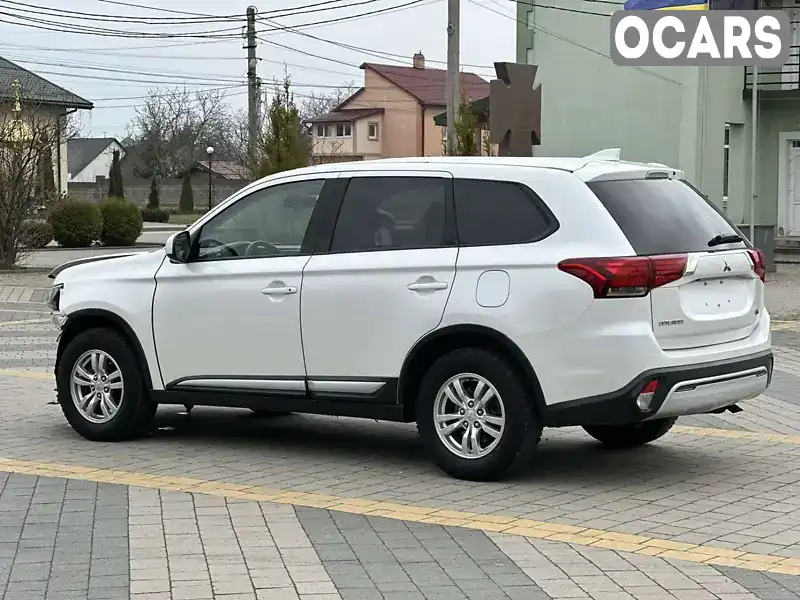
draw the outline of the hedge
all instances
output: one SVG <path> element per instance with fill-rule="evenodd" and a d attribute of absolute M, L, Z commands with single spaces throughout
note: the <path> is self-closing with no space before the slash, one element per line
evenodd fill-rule
<path fill-rule="evenodd" d="M 60 246 L 70 248 L 78 248 L 90 246 L 101 237 L 103 230 L 103 217 L 97 205 L 89 202 L 72 200 L 67 199 L 60 202 L 51 209 L 48 220 L 53 230 L 53 237 Z"/>
<path fill-rule="evenodd" d="M 119 198 L 111 198 L 101 203 L 99 209 L 102 216 L 102 230 L 100 238 L 104 246 L 132 246 L 142 233 L 143 229 L 142 213 L 138 206 Z"/>
<path fill-rule="evenodd" d="M 170 212 L 164 209 L 150 208 L 142 208 L 141 211 L 142 220 L 146 222 L 167 223 L 169 220 Z"/>

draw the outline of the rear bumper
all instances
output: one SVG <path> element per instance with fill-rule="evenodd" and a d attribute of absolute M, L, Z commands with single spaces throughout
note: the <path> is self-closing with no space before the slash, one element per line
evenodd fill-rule
<path fill-rule="evenodd" d="M 544 425 L 552 427 L 583 425 L 614 425 L 634 423 L 657 418 L 682 416 L 707 413 L 757 396 L 765 391 L 771 380 L 773 365 L 773 353 L 769 350 L 735 359 L 651 370 L 641 374 L 622 389 L 613 393 L 549 405 L 544 416 Z M 638 397 L 647 383 L 657 378 L 659 382 L 657 389 L 645 411 L 637 405 Z"/>

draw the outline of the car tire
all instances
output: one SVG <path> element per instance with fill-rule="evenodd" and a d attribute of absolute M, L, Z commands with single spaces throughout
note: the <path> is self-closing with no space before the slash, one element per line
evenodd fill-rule
<path fill-rule="evenodd" d="M 130 341 L 116 330 L 108 328 L 93 328 L 80 333 L 67 344 L 60 359 L 56 377 L 58 401 L 67 420 L 76 432 L 91 441 L 116 442 L 131 439 L 146 432 L 157 410 L 157 404 L 151 401 L 144 383 L 145 379 Z M 112 404 L 107 403 L 92 391 L 96 382 L 92 382 L 94 357 L 99 355 L 106 366 L 99 370 L 98 381 L 105 375 L 109 387 L 95 390 L 101 395 L 106 391 Z M 84 391 L 95 397 L 82 409 L 78 407 L 80 401 L 73 398 L 73 370 L 81 382 L 87 382 L 86 386 L 78 387 L 76 394 L 85 398 Z M 76 368 L 79 363 L 88 367 L 80 375 Z M 99 398 L 95 406 L 90 405 L 94 398 Z M 110 410 L 109 406 L 117 406 L 116 410 Z M 113 389 L 120 384 L 121 388 Z"/>
<path fill-rule="evenodd" d="M 417 426 L 422 439 L 435 463 L 442 471 L 458 479 L 477 481 L 491 481 L 500 479 L 518 459 L 521 463 L 541 440 L 542 426 L 522 375 L 497 353 L 479 348 L 464 348 L 452 351 L 438 359 L 425 374 L 420 385 L 416 408 Z M 451 433 L 444 430 L 440 436 L 438 421 L 450 426 L 459 419 L 443 422 L 444 417 L 437 419 L 434 414 L 449 414 L 450 409 L 460 411 L 444 391 L 446 386 L 458 381 L 467 398 L 473 401 L 473 407 L 465 406 L 465 420 Z M 492 400 L 487 403 L 481 421 L 475 400 L 483 394 L 475 388 L 483 381 L 482 390 L 494 389 L 499 402 Z M 476 457 L 464 457 L 463 447 L 458 447 L 468 432 L 476 431 L 478 441 Z M 465 424 L 479 423 L 477 428 L 468 429 Z M 497 425 L 501 412 L 503 425 Z M 493 435 L 489 435 L 487 428 L 493 429 Z M 470 436 L 470 443 L 475 439 Z"/>
<path fill-rule="evenodd" d="M 591 436 L 609 448 L 623 449 L 641 446 L 661 438 L 671 429 L 677 420 L 676 418 L 665 418 L 627 425 L 615 426 L 584 426 L 584 430 Z"/>

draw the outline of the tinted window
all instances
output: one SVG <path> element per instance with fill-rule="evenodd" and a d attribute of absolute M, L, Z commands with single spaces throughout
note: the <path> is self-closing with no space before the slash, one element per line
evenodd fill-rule
<path fill-rule="evenodd" d="M 272 186 L 255 192 L 241 199 L 216 216 L 203 226 L 198 239 L 197 260 L 227 259 L 241 257 L 260 257 L 298 254 L 313 211 L 325 180 L 311 180 Z"/>
<path fill-rule="evenodd" d="M 539 240 L 555 229 L 555 220 L 541 208 L 540 200 L 530 190 L 520 184 L 509 182 L 482 180 L 456 179 L 454 183 L 455 207 L 459 244 L 465 246 L 522 243 Z"/>
<path fill-rule="evenodd" d="M 739 233 L 729 220 L 691 186 L 680 180 L 663 179 L 639 180 L 594 181 L 587 184 L 618 224 L 637 253 L 641 255 L 696 252 L 746 247 L 743 242 L 719 245 L 710 249 L 708 242 L 717 235 L 735 235 Z"/>
<path fill-rule="evenodd" d="M 351 180 L 345 193 L 334 231 L 331 247 L 332 252 L 365 251 L 385 249 L 400 249 L 427 248 L 443 246 L 445 241 L 445 180 L 441 178 L 403 177 L 359 177 Z"/>

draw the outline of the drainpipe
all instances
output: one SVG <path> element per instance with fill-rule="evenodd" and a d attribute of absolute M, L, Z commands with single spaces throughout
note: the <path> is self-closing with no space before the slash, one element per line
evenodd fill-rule
<path fill-rule="evenodd" d="M 421 103 L 419 103 L 421 111 L 421 142 L 422 146 L 421 149 L 421 156 L 424 157 L 425 155 L 425 106 Z"/>

